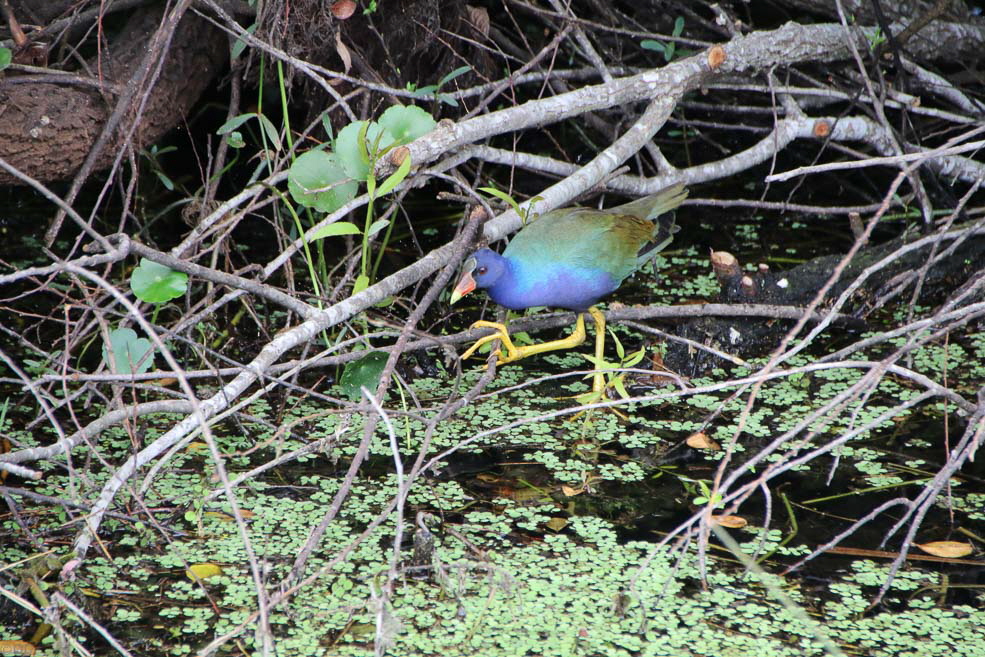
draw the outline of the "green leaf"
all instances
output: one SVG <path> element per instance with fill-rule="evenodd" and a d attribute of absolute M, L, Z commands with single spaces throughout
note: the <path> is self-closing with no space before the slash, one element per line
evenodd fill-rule
<path fill-rule="evenodd" d="M 378 197 L 386 195 L 404 180 L 410 171 L 411 165 L 411 157 L 407 155 L 396 171 L 385 179 L 376 191 L 375 196 Z"/>
<path fill-rule="evenodd" d="M 426 86 L 407 90 L 410 91 L 417 97 L 424 99 L 430 99 L 438 90 L 438 85 L 428 85 Z"/>
<path fill-rule="evenodd" d="M 348 363 L 345 367 L 339 381 L 339 388 L 342 394 L 353 401 L 358 401 L 361 397 L 361 387 L 365 387 L 374 393 L 379 384 L 382 373 L 389 355 L 385 352 L 375 351 L 367 354 L 358 360 Z"/>
<path fill-rule="evenodd" d="M 341 598 L 347 593 L 355 587 L 352 581 L 343 575 L 340 575 L 331 586 L 332 595 L 337 598 Z"/>
<path fill-rule="evenodd" d="M 257 116 L 257 113 L 244 113 L 236 116 L 230 119 L 217 129 L 216 133 L 220 135 L 226 134 L 239 127 L 249 120 Z"/>
<path fill-rule="evenodd" d="M 441 93 L 437 95 L 437 99 L 441 102 L 449 105 L 456 108 L 459 106 L 458 102 L 452 95 L 445 93 Z"/>
<path fill-rule="evenodd" d="M 617 376 L 611 383 L 618 393 L 622 399 L 629 399 L 630 397 L 625 387 L 624 382 L 624 376 Z"/>
<path fill-rule="evenodd" d="M 188 275 L 182 272 L 175 271 L 170 268 L 147 259 L 143 257 L 139 266 L 133 270 L 130 279 L 130 286 L 137 298 L 143 301 L 153 303 L 163 303 L 183 295 L 187 289 Z"/>
<path fill-rule="evenodd" d="M 352 294 L 354 295 L 360 292 L 365 289 L 369 286 L 369 277 L 365 274 L 360 274 L 357 278 L 354 284 Z"/>
<path fill-rule="evenodd" d="M 278 130 L 270 120 L 265 116 L 259 113 L 257 116 L 261 126 L 267 138 L 273 145 L 275 150 L 280 151 L 281 149 L 281 142 Z"/>
<path fill-rule="evenodd" d="M 507 193 L 492 187 L 480 187 L 478 190 L 495 197 L 509 204 L 517 214 L 522 214 L 518 203 Z"/>
<path fill-rule="evenodd" d="M 231 48 L 230 55 L 231 59 L 237 59 L 247 46 L 246 42 L 242 37 L 238 37 Z M 254 34 L 257 27 L 257 23 L 254 23 L 247 27 L 245 31 L 249 34 Z"/>
<path fill-rule="evenodd" d="M 624 360 L 622 366 L 627 368 L 634 367 L 642 361 L 645 355 L 645 348 L 641 348 L 641 349 L 629 355 L 629 357 Z"/>
<path fill-rule="evenodd" d="M 659 52 L 665 55 L 666 51 L 665 49 L 667 47 L 661 42 L 651 39 L 645 39 L 640 42 L 640 47 L 644 49 Z"/>
<path fill-rule="evenodd" d="M 581 355 L 592 364 L 596 370 L 611 370 L 619 366 L 614 363 L 609 363 L 604 358 L 597 358 L 593 355 L 583 354 Z M 586 376 L 592 376 L 591 374 Z"/>
<path fill-rule="evenodd" d="M 395 141 L 395 146 L 409 143 L 434 129 L 436 123 L 429 113 L 417 106 L 406 106 L 396 105 L 387 109 L 381 116 L 378 124 L 391 135 Z"/>
<path fill-rule="evenodd" d="M 614 341 L 618 357 L 619 357 L 620 361 L 624 360 L 625 356 L 624 348 L 621 342 L 618 338 L 616 334 L 610 329 L 610 334 L 613 341 Z"/>
<path fill-rule="evenodd" d="M 595 403 L 601 401 L 604 395 L 600 392 L 589 391 L 591 392 L 584 393 L 575 397 L 575 401 L 580 405 L 586 405 Z"/>
<path fill-rule="evenodd" d="M 333 127 L 331 123 L 331 119 L 328 110 L 322 113 L 320 118 L 322 126 L 330 142 L 334 140 L 334 131 Z"/>
<path fill-rule="evenodd" d="M 316 231 L 310 238 L 312 242 L 317 240 L 329 237 L 352 234 L 361 234 L 361 229 L 351 222 L 340 221 L 336 221 Z"/>
<path fill-rule="evenodd" d="M 683 16 L 678 16 L 675 20 L 674 29 L 673 27 L 672 36 L 678 37 L 682 34 L 685 23 L 685 20 Z"/>
<path fill-rule="evenodd" d="M 138 338 L 136 332 L 129 328 L 118 328 L 109 333 L 110 349 L 104 343 L 103 350 L 103 359 L 113 372 L 124 374 L 139 374 L 148 371 L 153 364 L 153 348 L 151 342 L 145 338 Z"/>
<path fill-rule="evenodd" d="M 156 176 L 165 188 L 169 191 L 173 191 L 175 187 L 173 181 L 166 175 L 160 171 L 155 171 Z"/>
<path fill-rule="evenodd" d="M 352 200 L 358 192 L 358 183 L 350 179 L 340 164 L 336 155 L 319 150 L 312 150 L 303 154 L 294 161 L 288 173 L 288 189 L 293 199 L 299 204 L 327 213 L 333 212 Z"/>
<path fill-rule="evenodd" d="M 4 70 L 11 64 L 12 60 L 12 50 L 8 48 L 4 47 L 0 47 L 0 70 Z"/>
<path fill-rule="evenodd" d="M 371 237 L 384 228 L 391 222 L 387 219 L 378 219 L 371 224 L 366 234 L 366 238 Z"/>
<path fill-rule="evenodd" d="M 380 153 L 394 144 L 395 138 L 376 122 L 358 121 L 349 124 L 340 130 L 336 142 L 336 154 L 342 167 L 351 178 L 364 182 L 370 174 L 370 153 L 368 149 L 372 149 L 373 159 Z"/>
<path fill-rule="evenodd" d="M 452 80 L 468 72 L 472 71 L 472 67 L 468 65 L 463 65 L 442 77 L 437 84 L 439 89 Z"/>

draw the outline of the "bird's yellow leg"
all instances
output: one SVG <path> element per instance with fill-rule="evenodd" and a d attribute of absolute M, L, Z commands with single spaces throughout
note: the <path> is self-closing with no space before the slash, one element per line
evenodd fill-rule
<path fill-rule="evenodd" d="M 583 343 L 587 337 L 583 315 L 579 314 L 574 331 L 568 336 L 564 338 L 532 345 L 516 346 L 512 341 L 504 324 L 485 321 L 479 321 L 473 324 L 471 328 L 493 328 L 496 332 L 481 338 L 460 356 L 463 360 L 469 357 L 481 346 L 491 341 L 499 339 L 505 352 L 501 349 L 498 355 L 497 365 L 513 362 L 532 355 L 563 349 L 570 349 Z M 602 316 L 596 309 L 592 308 L 589 312 L 594 311 Z M 595 324 L 598 326 L 598 317 Z M 602 319 L 604 328 L 604 317 Z"/>
<path fill-rule="evenodd" d="M 603 363 L 605 334 L 605 317 L 595 306 L 591 306 L 588 310 L 594 320 L 596 329 L 595 358 L 595 363 Z M 593 379 L 593 393 L 602 393 L 606 386 L 603 372 L 596 370 Z"/>
<path fill-rule="evenodd" d="M 499 339 L 506 350 L 505 354 L 501 349 L 498 353 L 497 365 L 514 360 L 511 356 L 516 354 L 517 348 L 513 343 L 506 328 L 505 324 L 480 320 L 471 325 L 470 329 L 487 328 L 494 329 L 496 332 L 480 338 L 469 348 L 461 355 L 461 359 L 465 360 L 474 354 L 474 352 L 487 343 Z"/>

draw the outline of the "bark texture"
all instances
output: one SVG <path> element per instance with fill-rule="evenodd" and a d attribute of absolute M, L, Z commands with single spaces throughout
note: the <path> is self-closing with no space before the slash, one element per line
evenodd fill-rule
<path fill-rule="evenodd" d="M 46 182 L 68 179 L 74 175 L 97 139 L 115 104 L 118 90 L 129 83 L 161 19 L 161 9 L 138 9 L 99 57 L 86 63 L 91 76 L 82 77 L 36 74 L 19 75 L 13 72 L 0 81 L 0 158 L 33 178 Z M 121 128 L 100 155 L 96 169 L 103 169 L 110 165 L 120 148 L 124 146 L 129 126 L 137 119 L 139 125 L 133 134 L 132 146 L 139 149 L 157 140 L 181 121 L 224 64 L 227 46 L 223 35 L 201 18 L 190 13 L 181 20 L 168 50 L 161 74 L 140 111 L 140 104 L 146 93 L 137 94 L 135 106 L 131 108 Z M 0 185 L 19 184 L 18 179 L 0 171 Z"/>

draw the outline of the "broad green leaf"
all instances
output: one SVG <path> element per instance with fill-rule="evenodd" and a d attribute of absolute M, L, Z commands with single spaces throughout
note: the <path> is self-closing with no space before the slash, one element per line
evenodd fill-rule
<path fill-rule="evenodd" d="M 374 156 L 393 145 L 396 139 L 376 122 L 358 121 L 349 124 L 340 130 L 336 142 L 336 154 L 344 170 L 351 178 L 364 182 L 370 174 L 370 164 L 368 150 L 375 146 Z"/>
<path fill-rule="evenodd" d="M 123 374 L 139 374 L 148 371 L 153 364 L 152 345 L 150 341 L 145 338 L 138 338 L 136 332 L 129 328 L 119 328 L 110 332 L 110 349 L 104 344 L 103 351 L 103 358 L 112 371 Z"/>
<path fill-rule="evenodd" d="M 361 358 L 346 365 L 339 381 L 339 387 L 342 394 L 353 401 L 358 401 L 361 397 L 361 387 L 365 387 L 374 393 L 379 384 L 380 378 L 388 357 L 387 352 L 375 351 L 367 354 Z"/>
<path fill-rule="evenodd" d="M 361 233 L 361 231 L 354 223 L 342 221 L 337 221 L 318 230 L 311 236 L 310 241 L 313 241 L 329 237 L 336 236 Z"/>
<path fill-rule="evenodd" d="M 357 294 L 369 286 L 369 277 L 364 274 L 360 274 L 357 278 L 354 284 L 352 293 L 353 295 Z"/>
<path fill-rule="evenodd" d="M 147 259 L 142 258 L 139 266 L 133 270 L 130 280 L 130 286 L 135 295 L 142 301 L 153 303 L 163 303 L 183 295 L 187 289 L 188 276 L 184 273 L 172 270 L 170 268 Z"/>
<path fill-rule="evenodd" d="M 358 191 L 358 183 L 349 178 L 335 155 L 321 150 L 312 150 L 303 154 L 294 161 L 288 173 L 288 188 L 293 199 L 298 203 L 306 207 L 312 207 L 322 212 L 328 213 L 333 212 L 353 199 Z"/>
<path fill-rule="evenodd" d="M 436 123 L 432 116 L 420 107 L 395 105 L 387 109 L 380 117 L 379 123 L 394 139 L 397 145 L 409 143 L 434 129 Z"/>
<path fill-rule="evenodd" d="M 11 63 L 12 59 L 12 50 L 8 48 L 4 47 L 0 47 L 0 70 L 6 69 Z"/>

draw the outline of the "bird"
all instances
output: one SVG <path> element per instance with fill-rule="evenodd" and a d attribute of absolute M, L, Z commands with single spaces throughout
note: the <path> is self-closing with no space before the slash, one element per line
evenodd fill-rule
<path fill-rule="evenodd" d="M 683 184 L 675 184 L 649 196 L 604 210 L 582 207 L 565 207 L 546 212 L 526 224 L 510 241 L 501 255 L 488 248 L 478 249 L 464 262 L 461 275 L 451 294 L 451 305 L 478 288 L 484 289 L 495 303 L 513 310 L 544 306 L 573 310 L 579 313 L 573 332 L 565 338 L 531 345 L 515 346 L 504 323 L 477 321 L 471 327 L 493 329 L 494 333 L 482 337 L 461 355 L 464 361 L 485 343 L 499 339 L 503 348 L 497 353 L 497 364 L 502 365 L 536 354 L 576 347 L 587 339 L 583 312 L 588 312 L 594 320 L 596 331 L 595 364 L 601 364 L 604 351 L 605 317 L 594 304 L 617 289 L 625 279 L 671 242 L 673 234 L 679 230 L 670 211 L 678 207 L 689 194 Z M 597 369 L 593 377 L 593 392 L 600 393 L 606 388 L 603 373 Z"/>

